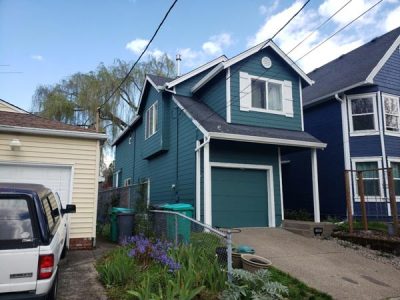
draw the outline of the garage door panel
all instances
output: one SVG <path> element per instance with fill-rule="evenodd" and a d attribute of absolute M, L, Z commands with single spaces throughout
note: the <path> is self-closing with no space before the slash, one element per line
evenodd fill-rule
<path fill-rule="evenodd" d="M 267 172 L 263 170 L 239 169 L 215 167 L 212 170 L 212 213 L 213 225 L 223 227 L 241 227 L 268 226 L 268 207 Z"/>

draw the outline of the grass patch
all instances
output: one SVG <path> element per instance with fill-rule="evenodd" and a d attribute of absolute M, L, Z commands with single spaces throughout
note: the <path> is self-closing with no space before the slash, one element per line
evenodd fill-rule
<path fill-rule="evenodd" d="M 388 228 L 387 223 L 383 222 L 375 221 L 371 221 L 369 222 L 368 223 L 368 229 L 371 230 L 379 231 L 383 232 L 387 232 Z M 361 221 L 353 221 L 353 229 L 356 230 L 362 230 L 364 229 Z M 339 225 L 338 226 L 338 230 L 349 232 L 349 227 L 348 222 L 345 222 Z"/>
<path fill-rule="evenodd" d="M 280 283 L 289 288 L 289 294 L 287 298 L 290 299 L 315 300 L 332 300 L 333 298 L 327 294 L 318 291 L 308 286 L 297 279 L 273 267 L 269 268 L 271 275 L 271 280 Z"/>

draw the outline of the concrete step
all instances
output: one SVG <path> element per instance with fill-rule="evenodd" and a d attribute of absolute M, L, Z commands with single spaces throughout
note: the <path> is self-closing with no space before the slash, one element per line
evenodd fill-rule
<path fill-rule="evenodd" d="M 307 237 L 321 237 L 323 238 L 330 237 L 333 231 L 336 226 L 332 223 L 326 222 L 322 222 L 318 223 L 306 221 L 288 220 L 283 220 L 282 226 L 285 230 Z"/>

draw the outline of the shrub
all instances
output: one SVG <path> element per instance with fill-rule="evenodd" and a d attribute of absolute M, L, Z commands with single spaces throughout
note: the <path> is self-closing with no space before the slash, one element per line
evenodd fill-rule
<path fill-rule="evenodd" d="M 284 295 L 288 295 L 288 288 L 277 282 L 271 281 L 270 274 L 269 270 L 259 270 L 254 273 L 239 269 L 233 270 L 233 280 L 231 283 L 227 282 L 228 288 L 222 292 L 222 299 L 230 300 L 251 299 L 284 299 Z"/>

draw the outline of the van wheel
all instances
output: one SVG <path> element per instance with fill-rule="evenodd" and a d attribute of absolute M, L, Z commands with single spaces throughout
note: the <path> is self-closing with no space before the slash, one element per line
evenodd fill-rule
<path fill-rule="evenodd" d="M 55 275 L 55 278 L 53 284 L 49 293 L 47 297 L 47 300 L 56 300 L 57 296 L 58 288 L 58 271 Z"/>
<path fill-rule="evenodd" d="M 66 257 L 68 249 L 67 248 L 66 242 L 65 241 L 61 255 L 61 259 L 64 259 Z"/>

